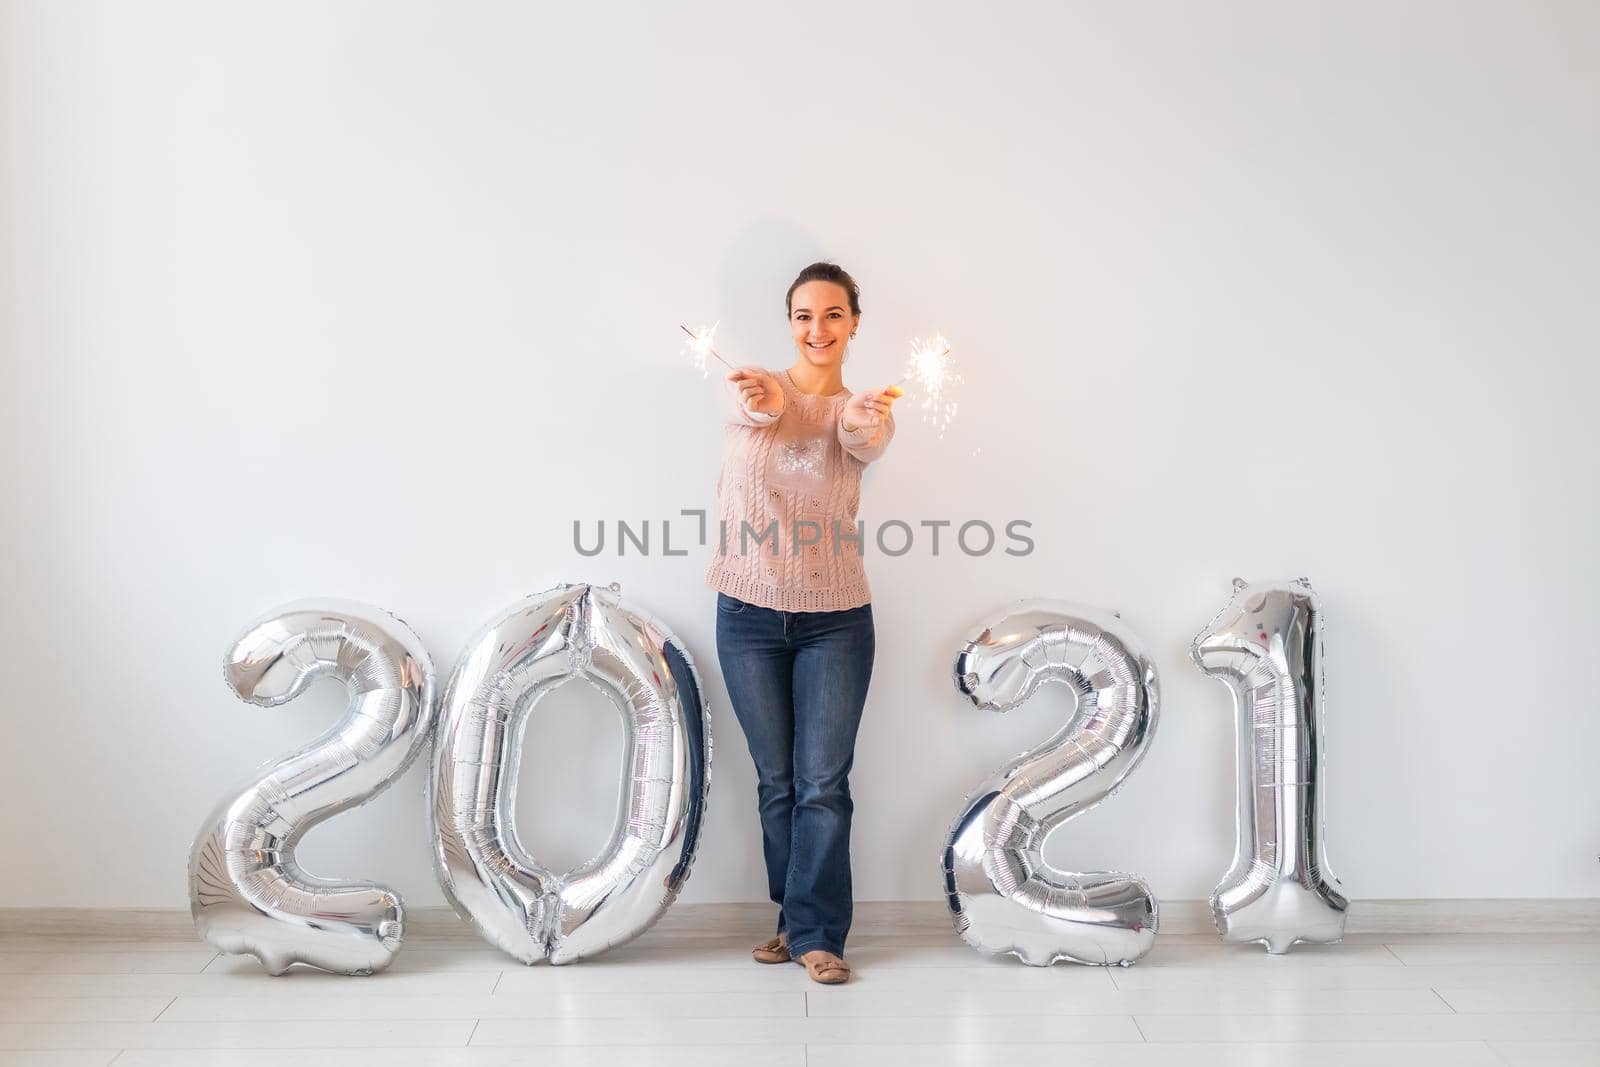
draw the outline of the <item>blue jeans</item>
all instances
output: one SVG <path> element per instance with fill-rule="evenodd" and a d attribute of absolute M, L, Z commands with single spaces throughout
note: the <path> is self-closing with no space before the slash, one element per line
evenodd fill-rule
<path fill-rule="evenodd" d="M 819 948 L 842 955 L 853 911 L 849 842 L 853 804 L 847 782 L 874 659 L 875 637 L 871 605 L 835 612 L 788 612 L 769 609 L 717 594 L 717 649 L 728 691 L 758 773 L 758 800 L 770 897 L 780 908 L 777 931 L 786 934 L 792 956 Z"/>

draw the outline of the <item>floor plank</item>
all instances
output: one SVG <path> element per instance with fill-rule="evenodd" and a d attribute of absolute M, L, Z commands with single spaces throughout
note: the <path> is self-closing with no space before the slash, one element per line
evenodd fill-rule
<path fill-rule="evenodd" d="M 211 949 L 192 949 L 184 952 L 163 951 L 108 952 L 90 951 L 26 952 L 0 952 L 0 975 L 33 974 L 199 974 L 219 955 Z"/>
<path fill-rule="evenodd" d="M 466 995 L 492 992 L 500 977 L 498 973 L 379 975 L 363 977 L 350 977 L 296 968 L 283 976 L 273 977 L 258 969 L 253 973 L 237 975 L 74 975 L 0 976 L 0 998 L 29 997 L 173 997 L 186 994 L 265 997 L 360 991 L 388 995 Z"/>
<path fill-rule="evenodd" d="M 1592 983 L 1515 985 L 1509 984 L 1466 988 L 1450 985 L 1435 986 L 1435 992 L 1457 1012 L 1472 1014 L 1487 1013 L 1600 1012 L 1600 985 Z"/>
<path fill-rule="evenodd" d="M 108 1067 L 117 1055 L 117 1051 L 99 1050 L 72 1050 L 68 1051 L 0 1051 L 0 1067 Z"/>
<path fill-rule="evenodd" d="M 11 998 L 0 999 L 0 1023 L 51 1022 L 152 1022 L 172 1003 L 173 997 L 141 997 Z"/>
<path fill-rule="evenodd" d="M 632 1018 L 713 1019 L 744 1017 L 801 1018 L 807 1010 L 803 991 L 776 993 L 722 993 L 712 996 L 696 993 L 653 992 L 620 994 L 547 992 L 530 995 L 487 995 L 472 997 L 430 997 L 336 994 L 271 998 L 179 996 L 162 1016 L 162 1021 L 347 1020 L 547 1019 L 552 1018 L 589 1019 Z"/>
<path fill-rule="evenodd" d="M 156 1022 L 148 1023 L 0 1023 L 0 1049 L 18 1050 L 128 1048 L 158 1049 L 350 1047 L 355 1048 L 465 1046 L 473 1031 L 473 1021 L 396 1021 L 374 1022 L 348 1021 L 286 1021 L 264 1026 L 258 1022 Z"/>
<path fill-rule="evenodd" d="M 1139 966 L 1117 970 L 1109 976 L 1119 989 L 1387 989 L 1426 988 L 1447 985 L 1457 988 L 1504 988 L 1522 985 L 1569 985 L 1600 989 L 1600 967 L 1592 965 L 1305 967 L 1287 961 L 1280 967 L 1257 969 L 1196 966 L 1184 968 L 1144 968 Z"/>
<path fill-rule="evenodd" d="M 451 1049 L 326 1049 L 296 1050 L 292 1059 L 293 1067 L 528 1067 L 531 1061 L 541 1067 L 749 1067 L 756 1062 L 762 1067 L 806 1067 L 805 1047 L 794 1045 L 759 1049 L 741 1045 L 649 1048 L 602 1046 L 541 1047 L 532 1059 L 526 1047 Z M 281 1052 L 261 1050 L 124 1051 L 114 1067 L 284 1067 L 285 1057 Z"/>
<path fill-rule="evenodd" d="M 1369 1014 L 1449 1014 L 1453 1009 L 1430 990 L 1218 990 L 1058 992 L 1054 993 L 1008 991 L 914 992 L 888 993 L 841 987 L 811 992 L 808 1007 L 813 1017 L 961 1015 L 998 1016 L 1035 1015 L 1180 1015 Z"/>
<path fill-rule="evenodd" d="M 580 992 L 678 991 L 689 992 L 819 990 L 799 965 L 754 966 L 747 960 L 739 965 L 684 967 L 640 965 L 598 967 L 583 966 L 521 968 L 506 971 L 495 993 L 535 993 L 557 990 Z M 985 967 L 916 966 L 912 957 L 883 957 L 876 965 L 851 953 L 850 960 L 857 972 L 848 989 L 957 991 L 967 989 L 1057 991 L 1067 992 L 1110 991 L 1116 988 L 1106 967 Z"/>
<path fill-rule="evenodd" d="M 1594 1067 L 1600 1063 L 1600 1041 L 1585 1042 L 1491 1042 L 1490 1046 L 1509 1067 Z"/>
<path fill-rule="evenodd" d="M 1142 1040 L 1130 1016 L 1014 1017 L 997 1020 L 973 1017 L 847 1018 L 676 1020 L 614 1020 L 601 1029 L 583 1020 L 552 1020 L 537 1022 L 489 1020 L 481 1022 L 471 1041 L 472 1046 L 603 1044 L 646 1045 L 737 1044 L 762 1046 L 792 1044 L 812 1045 L 933 1043 L 950 1044 L 1126 1042 Z"/>
<path fill-rule="evenodd" d="M 894 1063 L 921 1067 L 1016 1067 L 1020 1064 L 1070 1064 L 1097 1067 L 1283 1067 L 1287 1064 L 1297 1067 L 1504 1067 L 1488 1046 L 1481 1042 L 1453 1042 L 1445 1043 L 1388 1043 L 1132 1044 L 957 1046 L 915 1045 L 892 1047 L 877 1045 L 828 1046 L 825 1059 L 817 1060 L 829 1067 L 885 1067 Z"/>
<path fill-rule="evenodd" d="M 1228 1041 L 1238 1042 L 1395 1041 L 1531 1041 L 1600 1039 L 1600 1013 L 1490 1014 L 1455 1014 L 1417 1015 L 1298 1015 L 1258 1016 L 1142 1015 L 1135 1018 L 1147 1041 L 1156 1042 L 1178 1041 L 1185 1042 Z"/>
<path fill-rule="evenodd" d="M 1386 945 L 1404 964 L 1427 966 L 1563 964 L 1600 964 L 1600 943 L 1558 943 L 1520 941 L 1499 943 L 1439 943 L 1396 940 Z"/>

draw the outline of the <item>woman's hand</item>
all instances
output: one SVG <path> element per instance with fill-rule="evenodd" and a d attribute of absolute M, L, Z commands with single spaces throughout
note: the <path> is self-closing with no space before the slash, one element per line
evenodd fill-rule
<path fill-rule="evenodd" d="M 738 391 L 740 400 L 745 409 L 751 413 L 767 415 L 778 415 L 784 411 L 784 397 L 782 388 L 776 377 L 760 367 L 751 365 L 736 368 L 727 375 L 727 380 L 734 383 Z"/>
<path fill-rule="evenodd" d="M 852 433 L 862 429 L 877 429 L 883 418 L 889 415 L 894 401 L 905 394 L 897 384 L 882 390 L 853 394 L 841 412 L 841 419 L 845 432 Z"/>

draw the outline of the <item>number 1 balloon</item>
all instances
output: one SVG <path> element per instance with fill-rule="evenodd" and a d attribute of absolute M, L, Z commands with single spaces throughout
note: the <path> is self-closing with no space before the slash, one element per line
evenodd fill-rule
<path fill-rule="evenodd" d="M 367 605 L 337 600 L 312 600 L 285 605 L 254 624 L 232 645 L 225 662 L 225 679 L 241 699 L 272 708 L 294 699 L 319 677 L 332 674 L 348 686 L 351 701 L 343 720 L 311 744 L 265 769 L 259 779 L 225 800 L 207 821 L 191 852 L 189 875 L 192 913 L 201 938 L 223 952 L 255 955 L 270 974 L 281 974 L 296 962 L 339 973 L 368 975 L 390 964 L 403 937 L 403 905 L 397 892 L 372 883 L 325 880 L 305 873 L 295 862 L 295 845 L 311 827 L 380 793 L 419 753 L 431 737 L 435 673 L 419 639 L 399 620 Z"/>
<path fill-rule="evenodd" d="M 1158 689 L 1155 668 L 1131 631 L 1115 615 L 1049 601 L 1029 601 L 979 627 L 955 660 L 957 688 L 979 708 L 1006 711 L 1023 703 L 1045 682 L 1068 684 L 1077 696 L 1076 714 L 1053 737 L 1002 767 L 967 798 L 949 833 L 943 861 L 947 902 L 958 931 L 967 943 L 988 954 L 1013 954 L 1029 965 L 1048 965 L 1060 960 L 1100 965 L 1133 963 L 1151 948 L 1157 929 L 1157 901 L 1145 882 L 1132 875 L 1103 872 L 1080 874 L 1057 871 L 1042 859 L 1043 843 L 1054 829 L 1103 800 L 1133 771 L 1146 749 L 1157 723 Z"/>
<path fill-rule="evenodd" d="M 569 584 L 521 601 L 488 625 L 465 649 L 447 686 L 433 766 L 431 811 L 437 872 L 455 908 L 483 937 L 522 962 L 572 963 L 642 933 L 673 902 L 686 879 L 696 851 L 708 789 L 711 746 L 708 715 L 697 674 L 679 639 L 657 622 L 624 607 L 611 589 Z M 571 679 L 581 679 L 610 696 L 623 716 L 627 757 L 614 830 L 601 854 L 570 873 L 551 872 L 526 851 L 512 821 L 522 740 L 533 705 Z"/>
<path fill-rule="evenodd" d="M 1322 630 L 1320 605 L 1307 579 L 1253 585 L 1236 578 L 1232 599 L 1191 645 L 1191 656 L 1200 669 L 1229 685 L 1236 708 L 1238 798 L 1235 862 L 1210 897 L 1214 920 L 1225 942 L 1264 942 L 1270 954 L 1286 953 L 1294 942 L 1333 943 L 1342 939 L 1348 903 L 1327 863 L 1322 828 Z"/>

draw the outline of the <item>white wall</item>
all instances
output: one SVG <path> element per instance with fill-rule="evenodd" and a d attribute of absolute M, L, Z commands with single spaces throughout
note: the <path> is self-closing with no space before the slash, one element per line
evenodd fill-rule
<path fill-rule="evenodd" d="M 961 796 L 994 765 L 1046 735 L 1069 705 L 1056 693 L 1002 718 L 965 707 L 950 685 L 950 661 L 968 624 L 1019 595 L 1057 596 L 1121 610 L 1159 658 L 1165 715 L 1148 760 L 1119 795 L 1057 837 L 1056 861 L 1142 871 L 1168 899 L 1207 894 L 1232 855 L 1232 716 L 1226 690 L 1188 665 L 1186 645 L 1226 598 L 1231 577 L 1312 576 L 1328 608 L 1329 835 L 1332 864 L 1354 896 L 1600 896 L 1600 774 L 1595 774 L 1596 292 L 1600 290 L 1600 9 L 1588 3 L 910 5 L 660 5 L 63 3 L 0 4 L 0 312 L 4 317 L 4 733 L 0 905 L 183 906 L 190 836 L 226 787 L 320 731 L 343 707 L 334 683 L 279 712 L 238 704 L 218 677 L 223 648 L 259 611 L 299 595 L 344 595 L 388 606 L 415 624 L 445 676 L 468 634 L 512 600 L 562 580 L 609 580 L 684 636 L 708 680 L 718 744 L 712 807 L 688 900 L 763 897 L 751 768 L 716 666 L 704 548 L 685 558 L 579 558 L 572 520 L 663 518 L 711 503 L 720 440 L 714 392 L 679 356 L 678 322 L 721 318 L 724 351 L 779 367 L 790 359 L 780 298 L 798 266 L 833 256 L 863 280 L 866 314 L 846 382 L 861 389 L 894 377 L 908 338 L 937 328 L 956 341 L 969 378 L 958 422 L 942 441 L 911 420 L 864 486 L 864 518 L 1030 519 L 1038 548 L 1030 557 L 870 556 L 880 650 L 856 771 L 858 896 L 935 899 L 937 850 Z M 556 708 L 530 770 L 526 836 L 568 862 L 605 837 L 620 732 L 578 697 Z M 315 831 L 302 852 L 312 870 L 387 878 L 418 904 L 435 904 L 418 767 L 384 797 Z"/>

